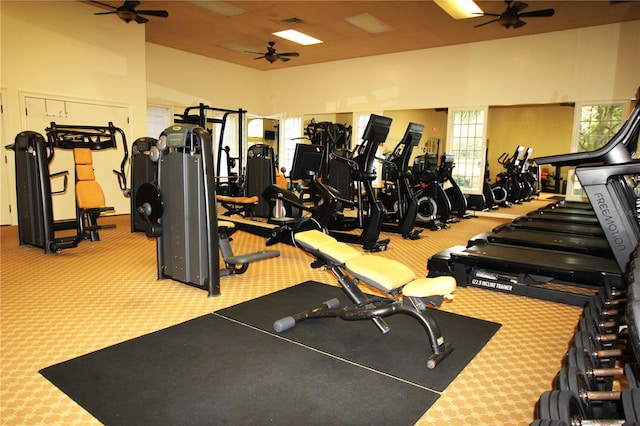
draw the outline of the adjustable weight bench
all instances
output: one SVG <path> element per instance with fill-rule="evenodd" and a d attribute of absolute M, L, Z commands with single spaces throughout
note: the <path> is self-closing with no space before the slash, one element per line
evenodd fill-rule
<path fill-rule="evenodd" d="M 433 278 L 417 278 L 412 270 L 405 265 L 397 261 L 370 254 L 363 254 L 351 246 L 341 242 L 319 230 L 307 230 L 294 235 L 295 243 L 318 259 L 310 265 L 315 268 L 326 267 L 335 275 L 342 288 L 354 304 L 340 309 L 338 299 L 331 299 L 314 308 L 275 321 L 273 327 L 276 332 L 282 332 L 307 319 L 316 318 L 338 317 L 344 320 L 362 320 L 371 319 L 383 334 L 391 330 L 382 317 L 398 314 L 406 314 L 416 319 L 425 329 L 433 352 L 427 362 L 427 367 L 432 369 L 449 354 L 453 351 L 453 345 L 445 340 L 435 320 L 428 311 L 427 306 L 439 307 L 445 299 L 451 299 L 456 286 L 455 278 L 448 276 L 441 276 Z M 390 298 L 378 297 L 364 294 L 357 285 L 360 281 L 386 293 Z"/>

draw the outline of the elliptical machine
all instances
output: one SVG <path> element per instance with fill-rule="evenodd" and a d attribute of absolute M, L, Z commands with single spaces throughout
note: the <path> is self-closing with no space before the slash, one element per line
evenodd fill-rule
<path fill-rule="evenodd" d="M 522 201 L 530 201 L 537 192 L 537 169 L 534 174 L 531 168 L 531 156 L 533 148 L 529 147 L 525 152 L 523 157 L 520 162 L 520 170 L 519 179 L 522 183 L 524 190 L 522 196 Z"/>
<path fill-rule="evenodd" d="M 513 155 L 510 158 L 507 153 L 503 153 L 498 159 L 498 162 L 504 166 L 506 170 L 498 174 L 496 181 L 491 187 L 495 202 L 501 206 L 510 208 L 513 203 L 520 203 L 524 189 L 522 183 L 518 178 L 520 170 L 520 158 L 524 148 L 518 145 Z"/>
<path fill-rule="evenodd" d="M 320 173 L 322 157 L 317 157 L 317 171 L 312 169 L 302 157 L 298 158 L 298 150 L 305 146 L 320 147 L 316 145 L 298 144 L 291 179 L 295 178 L 297 168 L 296 163 L 300 162 L 305 179 L 310 179 L 302 200 L 286 188 L 272 185 L 262 194 L 266 199 L 281 200 L 312 213 L 312 218 L 323 228 L 328 228 L 330 233 L 338 240 L 362 245 L 366 251 L 381 251 L 386 249 L 390 239 L 378 240 L 382 227 L 384 207 L 377 197 L 372 184 L 376 177 L 375 165 L 377 148 L 386 139 L 391 123 L 390 118 L 372 114 L 362 137 L 363 141 L 357 148 L 353 159 L 334 157 L 350 166 L 352 181 L 356 184 L 358 197 L 356 202 L 346 199 L 334 188 L 320 181 L 317 177 Z M 357 208 L 357 216 L 345 216 L 344 208 Z M 355 229 L 362 229 L 361 234 L 347 232 Z M 306 201 L 314 205 L 307 207 Z"/>
<path fill-rule="evenodd" d="M 330 233 L 340 241 L 362 244 L 365 250 L 378 251 L 386 249 L 389 239 L 377 241 L 383 226 L 384 207 L 377 197 L 372 182 L 378 177 L 375 169 L 376 161 L 376 153 L 379 146 L 385 141 L 389 131 L 392 119 L 372 113 L 364 131 L 361 144 L 357 147 L 352 159 L 337 156 L 333 158 L 349 165 L 351 169 L 351 181 L 355 183 L 356 193 L 356 203 L 357 213 L 356 217 L 345 216 L 343 212 L 344 205 L 340 202 L 329 225 Z M 352 230 L 358 228 L 363 230 L 359 235 L 342 232 Z"/>
<path fill-rule="evenodd" d="M 451 210 L 450 214 L 458 218 L 469 218 L 470 216 L 467 212 L 467 199 L 453 177 L 453 170 L 455 167 L 455 155 L 448 155 L 444 153 L 441 158 L 439 170 L 439 180 L 444 184 L 449 183 L 450 186 L 445 189 L 445 192 L 451 203 Z"/>
<path fill-rule="evenodd" d="M 351 172 L 352 167 L 347 160 L 353 159 L 353 153 L 350 149 L 352 133 L 352 129 L 351 125 L 328 122 L 317 122 L 313 119 L 310 124 L 306 127 L 305 132 L 312 144 L 321 146 L 323 149 L 323 156 L 320 169 L 317 178 L 322 180 L 326 184 L 338 191 L 342 198 L 348 200 L 353 201 L 355 196 Z"/>
<path fill-rule="evenodd" d="M 481 194 L 466 194 L 467 200 L 467 205 L 469 210 L 480 211 L 487 211 L 495 209 L 499 207 L 496 203 L 494 197 L 489 181 L 490 177 L 489 167 L 487 162 L 488 154 L 488 148 L 485 152 L 485 166 L 483 184 Z"/>
<path fill-rule="evenodd" d="M 411 174 L 408 165 L 413 149 L 419 144 L 424 129 L 424 125 L 413 123 L 409 123 L 404 135 L 390 156 L 384 160 L 382 176 L 385 184 L 378 196 L 385 208 L 384 222 L 382 229 L 387 232 L 394 232 L 399 233 L 406 239 L 417 239 L 424 228 L 414 229 L 417 216 L 418 202 L 411 185 Z"/>
<path fill-rule="evenodd" d="M 443 187 L 438 167 L 438 160 L 437 153 L 428 153 L 415 157 L 412 169 L 412 181 L 414 192 L 418 201 L 417 216 L 416 225 L 427 227 L 433 231 L 448 228 L 451 214 L 451 202 Z"/>

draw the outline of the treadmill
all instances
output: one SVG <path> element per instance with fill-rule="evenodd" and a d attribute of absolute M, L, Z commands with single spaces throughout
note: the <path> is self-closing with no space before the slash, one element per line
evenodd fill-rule
<path fill-rule="evenodd" d="M 627 196 L 624 182 L 627 176 L 640 174 L 640 162 L 632 160 L 631 153 L 635 151 L 640 130 L 640 105 L 636 105 L 627 121 L 607 145 L 593 152 L 568 154 L 537 159 L 538 164 L 576 165 L 587 164 L 600 164 L 595 166 L 581 166 L 576 169 L 576 173 L 597 215 L 601 230 L 608 242 L 614 259 L 591 255 L 531 247 L 523 247 L 480 240 L 474 245 L 452 247 L 431 257 L 428 262 L 428 276 L 453 275 L 459 286 L 472 286 L 579 306 L 583 306 L 601 287 L 626 288 L 622 274 L 633 250 L 638 244 L 640 234 L 635 203 Z M 564 223 L 563 228 L 572 225 Z"/>
<path fill-rule="evenodd" d="M 506 223 L 495 228 L 490 232 L 481 233 L 471 238 L 468 243 L 468 247 L 476 244 L 480 240 L 485 240 L 491 243 L 496 243 L 520 246 L 533 247 L 550 250 L 566 251 L 607 258 L 614 258 L 613 253 L 604 235 L 600 236 L 552 232 L 541 232 L 537 230 L 518 228 L 512 228 Z"/>
<path fill-rule="evenodd" d="M 525 215 L 532 220 L 546 221 L 566 223 L 570 223 L 590 225 L 598 225 L 598 221 L 595 215 L 587 215 L 583 213 L 575 213 L 565 212 L 563 213 L 554 211 L 534 210 Z"/>
<path fill-rule="evenodd" d="M 560 214 L 590 215 L 590 216 L 594 215 L 593 209 L 589 203 L 583 203 L 586 205 L 582 207 L 571 206 L 565 205 L 563 201 L 559 203 L 552 203 L 536 210 L 546 212 L 552 212 Z"/>

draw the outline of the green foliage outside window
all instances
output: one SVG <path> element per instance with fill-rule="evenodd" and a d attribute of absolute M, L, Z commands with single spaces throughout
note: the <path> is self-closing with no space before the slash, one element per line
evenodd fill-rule
<path fill-rule="evenodd" d="M 623 104 L 595 104 L 581 107 L 580 132 L 578 142 L 578 149 L 580 152 L 587 151 L 592 151 L 601 147 L 609 141 L 621 127 L 623 120 Z"/>

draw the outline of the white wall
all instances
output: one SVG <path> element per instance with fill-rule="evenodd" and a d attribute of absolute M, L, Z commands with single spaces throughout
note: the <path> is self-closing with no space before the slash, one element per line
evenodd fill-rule
<path fill-rule="evenodd" d="M 269 97 L 269 113 L 306 114 L 318 113 L 486 105 L 503 105 L 596 100 L 629 99 L 640 85 L 640 21 L 537 35 L 370 57 L 306 66 L 287 68 L 270 71 L 265 95 Z M 298 87 L 306 87 L 307 97 L 300 97 Z"/>
<path fill-rule="evenodd" d="M 257 71 L 177 51 L 156 53 L 155 46 L 145 42 L 144 26 L 133 23 L 127 24 L 113 16 L 94 16 L 95 7 L 75 1 L 0 1 L 1 30 L 0 35 L 1 51 L 0 86 L 3 101 L 2 158 L 7 157 L 7 163 L 2 162 L 3 170 L 1 176 L 3 189 L 11 188 L 9 197 L 14 213 L 7 219 L 3 214 L 2 223 L 18 223 L 15 211 L 15 176 L 13 166 L 13 153 L 5 148 L 21 130 L 34 130 L 44 134 L 44 129 L 27 129 L 24 113 L 25 94 L 128 107 L 130 114 L 128 128 L 124 129 L 129 145 L 138 137 L 147 136 L 146 110 L 147 102 L 147 83 L 152 89 L 148 102 L 163 105 L 196 105 L 201 102 L 224 108 L 235 109 L 239 108 L 263 110 L 260 77 L 264 74 Z M 120 199 L 124 197 L 117 186 L 105 181 L 102 185 L 108 199 Z M 146 63 L 147 48 L 158 59 L 148 67 Z M 117 213 L 128 213 L 128 205 L 120 200 Z M 97 123 L 72 123 L 77 124 L 102 124 L 98 118 Z M 164 77 L 156 81 L 157 73 Z"/>
<path fill-rule="evenodd" d="M 169 48 L 146 42 L 147 65 L 146 70 L 147 100 L 149 104 L 160 105 L 175 105 L 190 106 L 197 105 L 201 102 L 213 107 L 235 110 L 242 108 L 255 115 L 261 115 L 266 110 L 263 91 L 264 82 L 268 73 Z"/>
<path fill-rule="evenodd" d="M 1 146 L 7 145 L 24 126 L 20 102 L 25 93 L 126 105 L 131 110 L 129 142 L 146 135 L 146 103 L 165 105 L 192 105 L 202 102 L 218 107 L 233 109 L 243 108 L 258 116 L 298 116 L 313 114 L 441 107 L 590 101 L 630 98 L 640 83 L 640 21 L 532 36 L 393 54 L 263 72 L 146 43 L 143 25 L 126 24 L 113 16 L 93 16 L 94 7 L 75 1 L 0 1 L 1 49 L 0 86 L 4 108 Z M 13 186 L 14 182 L 1 182 Z"/>
<path fill-rule="evenodd" d="M 93 16 L 95 8 L 79 2 L 61 1 L 4 1 L 0 3 L 1 11 L 2 56 L 1 79 L 8 135 L 14 135 L 21 130 L 20 111 L 17 107 L 20 93 L 28 92 L 84 100 L 100 100 L 111 103 L 118 103 L 130 106 L 132 135 L 127 135 L 131 140 L 144 135 L 146 127 L 146 103 L 144 26 L 132 24 L 127 25 L 112 16 Z M 45 129 L 31 129 L 39 132 Z"/>
<path fill-rule="evenodd" d="M 93 16 L 95 8 L 76 1 L 1 1 L 1 45 L 2 57 L 0 82 L 3 102 L 3 135 L 2 148 L 4 170 L 2 186 L 16 187 L 12 152 L 3 147 L 12 142 L 16 134 L 24 130 L 32 130 L 45 134 L 45 128 L 27 129 L 27 118 L 25 114 L 25 95 L 32 95 L 53 99 L 64 99 L 94 104 L 115 105 L 128 109 L 129 122 L 124 129 L 129 143 L 146 133 L 146 101 L 144 27 L 135 24 L 127 25 L 112 16 Z M 119 207 L 117 213 L 128 213 L 128 202 L 114 181 L 101 182 L 108 200 L 117 200 Z M 107 125 L 108 118 L 96 117 L 93 123 L 67 123 L 82 125 Z M 18 223 L 15 211 L 15 191 L 11 192 L 13 211 L 11 223 Z M 112 167 L 119 168 L 119 162 Z"/>

